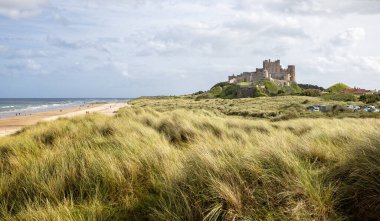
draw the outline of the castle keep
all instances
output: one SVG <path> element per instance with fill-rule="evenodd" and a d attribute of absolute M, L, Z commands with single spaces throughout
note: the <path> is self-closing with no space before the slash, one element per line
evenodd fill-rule
<path fill-rule="evenodd" d="M 280 63 L 280 60 L 272 61 L 270 59 L 263 61 L 263 68 L 256 68 L 256 71 L 252 72 L 244 72 L 238 75 L 233 75 L 228 77 L 228 82 L 230 83 L 251 82 L 256 83 L 254 82 L 259 82 L 265 80 L 269 80 L 274 82 L 279 85 L 283 86 L 288 85 L 292 82 L 296 82 L 295 65 L 288 65 L 288 68 L 286 69 L 283 68 Z"/>

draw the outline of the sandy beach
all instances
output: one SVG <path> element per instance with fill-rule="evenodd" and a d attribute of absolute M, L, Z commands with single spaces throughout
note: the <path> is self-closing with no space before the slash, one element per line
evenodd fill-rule
<path fill-rule="evenodd" d="M 87 113 L 93 113 L 95 112 L 104 114 L 110 116 L 114 115 L 116 111 L 123 107 L 130 106 L 126 103 L 104 103 L 100 104 L 95 102 L 94 104 L 90 104 L 86 106 L 78 107 L 74 107 L 58 110 L 43 112 L 34 113 L 30 115 L 19 116 L 15 117 L 3 118 L 0 119 L 0 137 L 9 135 L 14 133 L 26 126 L 32 125 L 38 122 L 43 121 L 53 121 L 59 118 L 66 117 L 72 117 L 80 115 L 83 115 Z"/>

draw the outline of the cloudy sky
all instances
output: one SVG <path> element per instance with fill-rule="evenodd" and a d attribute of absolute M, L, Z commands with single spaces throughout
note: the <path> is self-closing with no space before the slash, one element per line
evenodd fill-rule
<path fill-rule="evenodd" d="M 215 83 L 226 80 L 228 75 L 253 70 L 257 67 L 261 67 L 264 59 L 280 59 L 284 67 L 290 64 L 296 65 L 298 82 L 316 84 L 326 87 L 337 82 L 370 89 L 380 89 L 380 1 L 375 0 L 223 0 L 71 0 L 0 0 L 0 97 L 133 97 L 145 95 L 169 95 L 189 93 L 200 90 L 206 90 Z"/>

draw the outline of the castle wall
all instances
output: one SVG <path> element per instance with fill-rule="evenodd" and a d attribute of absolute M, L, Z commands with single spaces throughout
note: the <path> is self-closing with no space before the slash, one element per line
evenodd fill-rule
<path fill-rule="evenodd" d="M 242 82 L 257 82 L 262 81 L 268 79 L 270 79 L 281 85 L 285 85 L 286 83 L 295 82 L 296 80 L 295 66 L 293 65 L 289 65 L 287 69 L 282 68 L 281 63 L 280 65 L 280 60 L 273 61 L 269 60 L 265 60 L 264 62 L 263 60 L 263 67 L 262 69 L 256 68 L 256 72 L 245 72 L 239 75 L 235 76 L 229 76 L 229 82 L 233 81 L 237 83 Z"/>

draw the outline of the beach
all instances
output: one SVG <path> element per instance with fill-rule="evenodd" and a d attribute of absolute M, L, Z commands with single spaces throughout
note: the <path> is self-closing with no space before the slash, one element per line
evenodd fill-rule
<path fill-rule="evenodd" d="M 72 107 L 59 110 L 55 110 L 24 115 L 4 118 L 0 118 L 0 137 L 10 135 L 22 129 L 23 127 L 32 125 L 42 121 L 53 121 L 59 118 L 79 116 L 88 113 L 93 113 L 95 112 L 104 114 L 110 116 L 114 115 L 116 111 L 123 107 L 130 106 L 126 103 L 94 103 L 84 106 Z"/>

